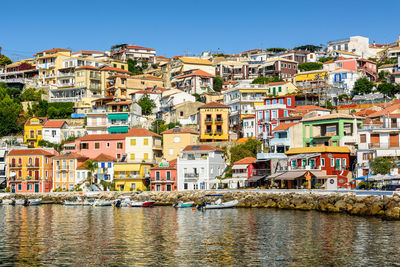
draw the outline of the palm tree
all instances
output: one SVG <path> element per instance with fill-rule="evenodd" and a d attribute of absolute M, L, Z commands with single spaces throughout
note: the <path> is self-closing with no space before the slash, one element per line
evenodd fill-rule
<path fill-rule="evenodd" d="M 95 175 L 93 175 L 98 166 L 97 163 L 98 162 L 93 160 L 89 160 L 87 161 L 86 161 L 85 165 L 86 169 L 88 169 L 89 170 L 88 177 L 90 183 L 90 187 L 92 191 L 92 189 L 93 179 L 91 178 Z"/>

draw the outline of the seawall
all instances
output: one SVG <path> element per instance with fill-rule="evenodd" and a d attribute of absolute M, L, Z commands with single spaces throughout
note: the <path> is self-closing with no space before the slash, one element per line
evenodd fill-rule
<path fill-rule="evenodd" d="M 264 192 L 244 191 L 186 191 L 184 192 L 144 192 L 139 194 L 136 192 L 94 192 L 86 193 L 72 192 L 37 194 L 0 194 L 0 199 L 42 198 L 42 204 L 61 204 L 66 200 L 72 200 L 78 196 L 86 198 L 117 199 L 123 197 L 129 197 L 133 200 L 142 200 L 151 199 L 156 201 L 156 205 L 172 205 L 178 200 L 186 202 L 193 201 L 197 204 L 201 202 L 204 195 L 209 194 L 218 194 L 223 195 L 222 201 L 230 201 L 235 199 L 239 201 L 238 207 L 247 208 L 271 208 L 301 210 L 312 210 L 324 212 L 345 213 L 353 215 L 368 216 L 377 216 L 382 218 L 400 220 L 400 196 L 396 194 L 392 196 L 357 196 L 353 193 L 324 193 L 326 194 L 304 192 L 306 193 L 282 192 L 282 193 L 263 191 Z"/>

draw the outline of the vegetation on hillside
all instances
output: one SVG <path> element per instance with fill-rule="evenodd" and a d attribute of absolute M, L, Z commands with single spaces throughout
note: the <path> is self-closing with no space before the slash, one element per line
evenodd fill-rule
<path fill-rule="evenodd" d="M 293 50 L 305 51 L 312 52 L 313 52 L 321 50 L 321 48 L 322 47 L 313 45 L 307 44 L 309 45 L 305 45 L 294 47 Z"/>
<path fill-rule="evenodd" d="M 13 88 L 8 87 L 5 83 L 0 83 L 0 136 L 5 136 L 7 135 L 20 133 L 22 131 L 25 120 L 20 115 L 23 111 L 22 105 L 19 98 L 19 93 Z"/>
<path fill-rule="evenodd" d="M 0 66 L 4 66 L 12 63 L 12 62 L 7 56 L 3 55 L 0 54 Z"/>
<path fill-rule="evenodd" d="M 381 174 L 385 175 L 386 174 L 390 174 L 390 170 L 396 167 L 396 165 L 393 159 L 389 158 L 373 158 L 375 159 L 371 159 L 369 163 L 370 163 L 371 171 L 374 174 Z"/>
<path fill-rule="evenodd" d="M 302 63 L 298 64 L 298 69 L 301 71 L 307 71 L 318 70 L 322 70 L 323 66 L 323 64 L 322 63 L 314 62 L 304 62 L 306 63 Z"/>
<path fill-rule="evenodd" d="M 252 157 L 256 158 L 257 154 L 257 153 L 261 147 L 262 143 L 262 142 L 255 139 L 248 139 L 245 143 L 234 146 L 230 148 L 230 160 L 231 164 L 226 174 L 226 177 L 231 177 L 232 175 L 232 167 L 233 163 L 246 157 Z"/>
<path fill-rule="evenodd" d="M 217 92 L 220 92 L 222 88 L 223 83 L 223 79 L 222 77 L 217 75 L 217 76 L 214 77 L 213 82 L 213 90 Z"/>
<path fill-rule="evenodd" d="M 149 94 L 145 94 L 138 102 L 138 105 L 141 106 L 142 110 L 142 114 L 144 115 L 148 115 L 152 114 L 152 109 L 156 107 L 155 101 L 151 99 L 148 95 Z"/>
<path fill-rule="evenodd" d="M 255 78 L 252 82 L 252 84 L 267 84 L 273 82 L 279 82 L 283 81 L 282 79 L 277 76 L 273 76 L 273 77 L 268 76 L 266 77 L 259 77 Z"/>

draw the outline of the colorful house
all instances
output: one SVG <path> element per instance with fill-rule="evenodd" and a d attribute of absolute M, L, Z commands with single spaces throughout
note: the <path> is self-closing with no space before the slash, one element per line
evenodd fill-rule
<path fill-rule="evenodd" d="M 151 176 L 150 181 L 151 191 L 176 191 L 177 189 L 177 171 L 176 164 L 177 160 L 176 159 L 169 162 L 163 162 L 158 165 L 159 166 L 153 167 L 151 168 L 150 173 L 151 171 Z"/>
<path fill-rule="evenodd" d="M 49 120 L 44 124 L 43 129 L 43 140 L 56 144 L 61 144 L 63 137 L 63 130 L 67 130 L 68 126 L 67 122 L 64 120 Z"/>
<path fill-rule="evenodd" d="M 150 175 L 150 168 L 154 165 L 150 163 L 144 163 L 138 162 L 134 163 L 124 162 L 118 162 L 114 164 L 114 177 L 115 189 L 119 191 L 142 191 L 147 190 L 147 186 L 149 185 Z"/>
<path fill-rule="evenodd" d="M 251 157 L 247 157 L 233 163 L 232 172 L 232 179 L 229 179 L 228 186 L 228 188 L 237 188 L 244 187 L 245 185 L 245 181 L 250 178 L 253 177 L 255 168 L 254 163 L 258 160 L 255 158 Z"/>
<path fill-rule="evenodd" d="M 26 143 L 31 147 L 32 147 L 36 148 L 40 146 L 38 145 L 39 141 L 43 139 L 43 127 L 47 121 L 47 117 L 43 117 L 37 118 L 38 117 L 33 117 L 28 119 L 24 126 L 24 143 Z"/>
<path fill-rule="evenodd" d="M 125 144 L 126 161 L 132 163 L 143 162 L 147 162 L 153 164 L 161 161 L 162 155 L 162 151 L 161 136 L 157 134 L 146 129 L 138 128 L 131 128 L 125 136 Z"/>
<path fill-rule="evenodd" d="M 10 189 L 11 193 L 39 193 L 50 192 L 53 186 L 53 162 L 52 158 L 58 154 L 54 149 L 13 149 L 8 154 L 8 180 L 7 185 Z"/>
<path fill-rule="evenodd" d="M 83 183 L 87 178 L 87 171 L 83 173 L 79 169 L 85 162 L 88 158 L 79 154 L 67 152 L 63 155 L 58 155 L 60 156 L 53 157 L 53 189 L 73 190 L 74 186 Z"/>
<path fill-rule="evenodd" d="M 108 155 L 102 153 L 100 155 L 93 159 L 97 164 L 97 170 L 96 177 L 98 181 L 104 180 L 104 181 L 108 182 L 112 182 L 114 178 L 114 163 L 117 162 L 117 159 Z"/>
<path fill-rule="evenodd" d="M 190 129 L 182 127 L 176 127 L 163 132 L 162 131 L 163 139 L 163 158 L 167 161 L 169 161 L 177 158 L 181 152 L 186 146 L 198 144 L 199 140 L 199 133 Z"/>
<path fill-rule="evenodd" d="M 213 141 L 225 141 L 229 140 L 229 106 L 215 102 L 212 102 L 199 107 L 199 115 L 200 137 L 200 141 L 212 142 Z"/>

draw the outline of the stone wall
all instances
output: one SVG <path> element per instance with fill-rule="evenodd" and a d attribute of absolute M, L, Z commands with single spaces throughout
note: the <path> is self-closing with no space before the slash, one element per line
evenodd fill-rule
<path fill-rule="evenodd" d="M 378 216 L 387 219 L 400 219 L 400 196 L 396 194 L 392 196 L 356 196 L 351 193 L 330 193 L 326 194 L 310 193 L 286 193 L 241 191 L 220 191 L 216 192 L 206 191 L 186 191 L 184 192 L 145 192 L 141 193 L 133 192 L 121 192 L 81 193 L 75 192 L 57 193 L 35 194 L 0 194 L 0 199 L 19 198 L 42 198 L 43 204 L 61 204 L 65 200 L 71 200 L 75 197 L 79 196 L 85 198 L 117 199 L 123 196 L 127 196 L 134 200 L 142 200 L 151 199 L 156 201 L 156 205 L 171 205 L 180 200 L 185 202 L 189 201 L 193 201 L 197 204 L 201 203 L 203 196 L 207 194 L 224 194 L 223 201 L 230 201 L 235 199 L 239 201 L 238 207 L 245 208 L 273 208 L 303 210 L 312 210 L 324 212 L 345 213 L 353 215 L 370 216 Z"/>

